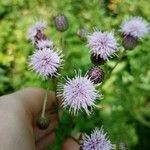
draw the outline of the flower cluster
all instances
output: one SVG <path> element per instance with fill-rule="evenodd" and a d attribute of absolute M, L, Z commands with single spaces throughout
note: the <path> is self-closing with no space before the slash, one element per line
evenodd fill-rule
<path fill-rule="evenodd" d="M 81 141 L 81 146 L 82 150 L 111 150 L 115 149 L 115 145 L 113 144 L 111 144 L 110 139 L 109 141 L 107 137 L 106 136 L 106 132 L 105 134 L 102 128 L 100 130 L 97 128 L 90 134 L 92 135 L 85 135 Z"/>
<path fill-rule="evenodd" d="M 43 29 L 47 28 L 46 27 L 46 23 L 40 22 L 38 22 L 30 28 L 28 34 L 29 32 L 29 37 L 32 42 L 33 43 L 35 44 L 37 49 L 36 50 L 32 56 L 30 56 L 30 61 L 29 65 L 32 69 L 33 70 L 39 75 L 45 78 L 52 77 L 58 75 L 58 70 L 62 64 L 62 54 L 59 52 L 54 50 L 53 42 L 52 41 L 47 39 L 46 35 L 43 33 Z"/>
<path fill-rule="evenodd" d="M 87 31 L 83 28 L 78 31 L 78 35 L 82 41 L 87 37 L 88 47 L 90 48 L 90 52 L 91 56 L 90 56 L 93 66 L 89 68 L 85 76 L 81 76 L 81 73 L 77 74 L 73 79 L 67 78 L 66 83 L 58 85 L 57 96 L 62 100 L 62 104 L 63 108 L 68 108 L 70 113 L 76 116 L 79 112 L 84 111 L 88 116 L 93 108 L 96 107 L 96 99 L 100 99 L 102 96 L 100 92 L 99 93 L 96 87 L 102 83 L 104 79 L 104 70 L 98 65 L 102 65 L 105 63 L 115 54 L 118 49 L 119 45 L 115 37 L 113 32 L 103 32 L 96 29 L 93 33 L 87 34 Z M 61 52 L 56 51 L 53 42 L 45 36 L 44 30 L 47 26 L 45 22 L 40 22 L 35 23 L 29 30 L 28 35 L 29 38 L 35 46 L 36 50 L 30 58 L 29 66 L 40 76 L 44 77 L 46 79 L 50 77 L 58 76 L 58 71 L 61 66 L 63 61 Z M 123 36 L 124 50 L 132 49 L 137 45 L 138 39 L 143 38 L 145 34 L 149 31 L 148 23 L 140 17 L 132 17 L 121 25 L 120 30 Z M 115 145 L 111 143 L 104 132 L 102 128 L 100 130 L 96 128 L 90 135 L 85 135 L 81 142 L 81 146 L 82 150 L 111 150 L 115 149 Z M 55 25 L 57 30 L 61 32 L 65 32 L 69 26 L 67 18 L 63 15 L 59 15 L 55 17 Z M 42 128 L 45 129 L 48 127 L 49 123 L 44 116 L 44 120 L 40 121 L 40 126 L 42 124 Z M 116 65 L 111 69 L 109 76 L 113 70 L 117 66 L 117 62 Z"/>

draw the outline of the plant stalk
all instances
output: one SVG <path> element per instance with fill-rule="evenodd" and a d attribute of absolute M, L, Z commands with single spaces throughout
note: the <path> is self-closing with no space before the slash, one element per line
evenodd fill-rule
<path fill-rule="evenodd" d="M 45 98 L 44 98 L 42 110 L 41 117 L 45 117 L 46 105 L 47 105 L 48 95 L 48 91 L 46 91 Z"/>

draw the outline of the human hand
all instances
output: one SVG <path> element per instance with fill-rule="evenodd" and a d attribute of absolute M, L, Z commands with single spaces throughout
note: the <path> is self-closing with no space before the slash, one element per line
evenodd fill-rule
<path fill-rule="evenodd" d="M 56 100 L 55 97 L 55 93 L 53 92 L 49 92 L 48 96 L 48 100 L 46 112 L 46 116 L 49 118 L 50 122 L 48 129 L 44 130 L 40 130 L 36 125 L 36 121 L 37 119 L 40 115 L 43 103 L 43 101 L 45 94 L 45 90 L 37 88 L 28 88 L 16 92 L 11 94 L 0 97 L 0 150 L 36 150 L 34 149 L 41 150 L 45 150 L 48 145 L 52 143 L 55 137 L 54 129 L 57 123 L 58 118 L 58 114 L 53 114 L 49 113 L 53 110 L 53 103 L 54 105 Z M 79 150 L 79 146 L 76 142 L 71 139 L 67 139 L 65 143 L 63 144 L 62 149 L 63 150 Z"/>

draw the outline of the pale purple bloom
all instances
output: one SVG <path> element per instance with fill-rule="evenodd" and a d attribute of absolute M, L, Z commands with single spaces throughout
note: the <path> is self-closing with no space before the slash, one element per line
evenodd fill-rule
<path fill-rule="evenodd" d="M 35 42 L 35 37 L 39 31 L 41 32 L 47 27 L 47 23 L 42 21 L 38 21 L 40 22 L 37 22 L 32 26 L 29 28 L 28 33 L 28 37 L 34 44 Z"/>
<path fill-rule="evenodd" d="M 85 135 L 81 141 L 81 146 L 82 150 L 113 150 L 115 149 L 115 145 L 113 144 L 111 144 L 111 142 L 106 136 L 106 132 L 105 134 L 102 128 L 100 130 L 97 128 L 89 135 Z"/>
<path fill-rule="evenodd" d="M 58 70 L 62 63 L 62 56 L 61 54 L 50 49 L 46 49 L 46 48 L 42 50 L 39 50 L 35 51 L 33 55 L 31 56 L 30 57 L 30 63 L 29 65 L 32 69 L 33 70 L 39 75 L 45 77 L 43 78 L 52 77 L 58 75 Z"/>
<path fill-rule="evenodd" d="M 38 49 L 43 50 L 41 49 L 49 48 L 53 48 L 53 42 L 51 40 L 45 39 L 47 40 L 42 40 L 38 41 L 37 45 Z"/>
<path fill-rule="evenodd" d="M 141 17 L 131 17 L 130 19 L 126 21 L 121 25 L 121 29 L 120 29 L 122 33 L 122 34 L 126 36 L 127 35 L 133 36 L 135 38 L 142 38 L 145 34 L 149 32 L 148 22 L 146 21 Z"/>
<path fill-rule="evenodd" d="M 91 50 L 90 51 L 93 55 L 98 57 L 99 56 L 105 60 L 108 60 L 109 57 L 111 57 L 111 55 L 115 53 L 118 47 L 118 45 L 113 32 L 106 32 L 96 31 L 92 33 L 87 37 L 88 39 L 88 45 Z"/>
<path fill-rule="evenodd" d="M 70 112 L 74 114 L 74 115 L 78 114 L 78 112 L 83 110 L 89 115 L 90 113 L 89 108 L 91 108 L 95 106 L 95 102 L 96 98 L 100 97 L 101 95 L 97 93 L 96 87 L 93 83 L 87 76 L 83 77 L 81 75 L 77 75 L 72 79 L 67 79 L 67 83 L 63 85 L 60 85 L 58 93 L 58 96 L 61 96 L 63 98 L 63 102 L 62 104 L 64 108 L 68 107 Z"/>

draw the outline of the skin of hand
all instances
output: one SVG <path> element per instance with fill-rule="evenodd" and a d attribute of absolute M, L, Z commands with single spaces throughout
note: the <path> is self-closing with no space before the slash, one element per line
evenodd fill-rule
<path fill-rule="evenodd" d="M 55 137 L 54 129 L 57 123 L 58 118 L 58 114 L 54 114 L 50 113 L 53 109 L 53 105 L 56 101 L 55 94 L 54 92 L 49 92 L 48 96 L 48 100 L 46 112 L 46 116 L 49 118 L 50 122 L 48 129 L 44 130 L 40 130 L 36 125 L 36 121 L 39 116 L 40 116 L 43 103 L 43 101 L 46 91 L 42 89 L 38 88 L 27 88 L 22 90 L 21 90 L 11 94 L 0 97 L 0 150 L 46 150 L 46 147 L 53 142 L 53 140 L 58 137 Z M 66 140 L 62 146 L 62 150 L 79 150 L 79 145 L 74 141 L 71 138 Z"/>

